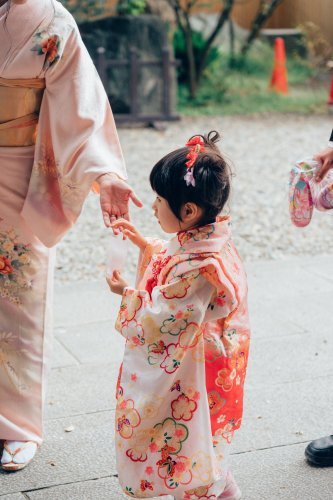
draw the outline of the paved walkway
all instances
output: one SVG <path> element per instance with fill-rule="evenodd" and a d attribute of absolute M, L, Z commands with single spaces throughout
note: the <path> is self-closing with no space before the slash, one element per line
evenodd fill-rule
<path fill-rule="evenodd" d="M 252 263 L 247 265 L 250 285 L 250 307 L 252 319 L 253 339 L 247 383 L 244 425 L 236 436 L 233 447 L 232 466 L 245 500 L 333 500 L 333 468 L 321 469 L 308 467 L 303 458 L 304 447 L 309 440 L 333 432 L 332 410 L 333 406 L 333 333 L 332 329 L 333 255 L 328 257 L 306 258 L 293 258 L 289 260 Z M 122 338 L 112 329 L 119 300 L 109 293 L 103 281 L 59 286 L 56 290 L 56 333 L 55 349 L 46 405 L 46 441 L 34 462 L 26 469 L 14 475 L 0 473 L 0 500 L 115 500 L 124 498 L 117 484 L 113 444 L 114 390 L 118 366 L 121 358 Z"/>

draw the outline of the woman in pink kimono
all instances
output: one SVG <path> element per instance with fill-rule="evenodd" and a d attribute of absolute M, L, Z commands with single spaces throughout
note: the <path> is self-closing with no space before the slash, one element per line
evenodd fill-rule
<path fill-rule="evenodd" d="M 228 451 L 234 433 L 241 425 L 243 402 L 243 388 L 246 371 L 250 334 L 247 303 L 247 286 L 246 277 L 240 258 L 232 241 L 229 217 L 218 217 L 229 197 L 230 183 L 228 168 L 215 144 L 219 134 L 212 132 L 207 137 L 195 136 L 182 148 L 172 152 L 157 163 L 151 172 L 150 183 L 157 196 L 152 208 L 164 232 L 177 234 L 169 241 L 145 240 L 129 222 L 119 220 L 114 223 L 141 251 L 136 289 L 129 287 L 117 270 L 108 280 L 111 290 L 123 296 L 116 327 L 127 340 L 117 394 L 116 425 L 116 447 L 118 474 L 123 491 L 131 497 L 149 498 L 161 495 L 172 495 L 177 499 L 211 499 L 238 500 L 241 494 L 228 467 Z"/>
<path fill-rule="evenodd" d="M 0 162 L 1 168 L 0 191 L 0 440 L 5 441 L 1 463 L 4 470 L 17 470 L 24 467 L 32 458 L 42 441 L 42 413 L 45 390 L 45 370 L 48 364 L 51 329 L 50 316 L 54 254 L 52 248 L 74 223 L 81 210 L 84 201 L 95 180 L 99 190 L 104 221 L 107 227 L 120 216 L 128 217 L 128 202 L 131 197 L 137 205 L 141 204 L 124 180 L 126 173 L 111 110 L 105 92 L 71 15 L 56 0 L 0 0 Z"/>

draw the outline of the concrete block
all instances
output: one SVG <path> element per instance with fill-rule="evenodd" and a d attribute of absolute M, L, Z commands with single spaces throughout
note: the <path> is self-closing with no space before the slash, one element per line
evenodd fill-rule
<path fill-rule="evenodd" d="M 247 263 L 249 287 L 250 293 L 258 294 L 258 298 L 273 299 L 283 298 L 289 300 L 297 297 L 299 292 L 307 290 L 311 291 L 313 295 L 324 292 L 333 292 L 333 280 L 329 280 L 322 276 L 315 274 L 307 269 L 306 265 L 302 266 L 302 259 L 295 258 L 287 261 L 266 261 L 251 263 Z"/>
<path fill-rule="evenodd" d="M 301 260 L 301 266 L 306 268 L 308 272 L 321 277 L 331 282 L 333 281 L 333 260 L 331 254 L 326 256 L 316 256 L 315 258 L 311 257 L 303 257 Z"/>
<path fill-rule="evenodd" d="M 71 354 L 82 363 L 93 364 L 102 364 L 109 363 L 120 364 L 122 360 L 123 350 L 125 341 L 121 334 L 114 329 L 114 321 L 102 321 L 98 323 L 92 323 L 76 326 L 68 326 L 56 329 L 55 332 L 56 336 Z"/>
<path fill-rule="evenodd" d="M 88 366 L 82 365 L 52 370 L 49 381 L 48 386 L 46 402 L 46 418 L 51 419 L 60 418 L 68 416 L 87 414 L 114 409 L 116 403 L 115 396 L 119 367 L 119 363 Z"/>
<path fill-rule="evenodd" d="M 27 497 L 20 493 L 15 494 L 3 495 L 1 493 L 1 488 L 0 490 L 0 496 L 1 500 L 25 500 Z M 0 477 L 0 487 L 1 485 L 1 475 Z"/>
<path fill-rule="evenodd" d="M 96 321 L 115 320 L 119 309 L 121 299 L 120 296 L 111 293 L 106 282 L 103 280 L 94 282 L 79 282 L 62 286 L 58 285 L 55 289 L 55 302 L 54 306 L 55 316 L 55 325 L 60 327 L 91 323 Z"/>
<path fill-rule="evenodd" d="M 331 469 L 323 468 L 315 468 L 306 464 L 304 457 L 304 444 L 284 446 L 254 452 L 238 454 L 231 457 L 231 468 L 243 494 L 242 499 L 247 500 L 333 500 L 333 476 Z"/>
<path fill-rule="evenodd" d="M 116 477 L 108 477 L 91 481 L 87 481 L 60 486 L 53 487 L 46 489 L 29 492 L 27 492 L 29 499 L 34 500 L 96 500 L 122 500 L 129 497 L 122 493 Z M 170 496 L 157 497 L 161 500 L 171 500 L 174 498 Z"/>
<path fill-rule="evenodd" d="M 45 427 L 45 442 L 30 465 L 15 475 L 11 474 L 0 473 L 1 494 L 8 494 L 36 490 L 53 486 L 101 478 L 116 474 L 114 443 L 114 412 L 105 412 L 96 413 L 55 420 L 47 421 Z M 66 429 L 73 425 L 73 430 L 66 433 Z"/>
<path fill-rule="evenodd" d="M 249 374 L 252 384 L 256 384 L 258 388 L 262 386 L 300 380 L 308 380 L 322 376 L 333 374 L 333 334 L 328 333 L 313 332 L 312 334 L 308 333 L 290 335 L 289 337 L 259 338 L 253 337 L 249 360 Z"/>
<path fill-rule="evenodd" d="M 107 477 L 90 481 L 86 481 L 70 484 L 52 487 L 46 489 L 26 492 L 30 500 L 92 500 L 96 499 L 101 500 L 122 500 L 127 497 L 121 491 L 117 478 L 113 477 Z"/>
<path fill-rule="evenodd" d="M 303 290 L 298 289 L 297 293 L 293 299 L 277 297 L 276 300 L 270 302 L 269 307 L 270 311 L 274 306 L 276 310 L 281 312 L 282 319 L 297 325 L 306 331 L 316 336 L 322 333 L 331 334 L 332 330 L 331 327 L 333 314 L 331 305 L 333 296 L 332 292 L 316 292 L 309 286 Z"/>
<path fill-rule="evenodd" d="M 52 368 L 57 368 L 76 365 L 79 363 L 56 338 L 55 339 L 54 337 L 53 342 L 52 363 L 51 361 Z"/>
<path fill-rule="evenodd" d="M 333 375 L 325 377 L 320 377 L 299 381 L 289 381 L 288 383 L 274 384 L 267 383 L 260 386 L 253 384 L 250 376 L 245 388 L 244 412 L 242 426 L 235 434 L 232 451 L 236 453 L 287 445 L 309 441 L 325 435 L 330 435 L 333 431 L 332 413 L 333 403 L 332 387 L 333 381 Z"/>

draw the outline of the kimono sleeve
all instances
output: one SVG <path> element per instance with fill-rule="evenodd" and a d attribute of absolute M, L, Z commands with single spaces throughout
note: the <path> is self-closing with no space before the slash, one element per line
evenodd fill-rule
<path fill-rule="evenodd" d="M 216 462 L 211 433 L 209 410 L 205 381 L 204 335 L 203 320 L 213 287 L 200 273 L 194 278 L 192 271 L 180 277 L 175 277 L 173 282 L 153 288 L 151 299 L 148 292 L 127 288 L 124 293 L 119 318 L 119 328 L 126 340 L 122 369 L 118 386 L 116 414 L 116 450 L 120 484 L 125 492 L 132 491 L 135 498 L 145 496 L 139 488 L 149 466 L 151 486 L 149 497 L 172 494 L 177 498 L 188 498 L 183 492 L 203 485 L 204 480 L 208 484 L 221 477 L 220 465 Z M 201 475 L 201 467 L 196 467 L 198 457 L 204 457 L 205 476 Z"/>
<path fill-rule="evenodd" d="M 186 349 L 195 346 L 201 334 L 201 327 L 214 287 L 200 274 L 193 278 L 192 272 L 170 283 L 154 288 L 151 299 L 148 292 L 143 290 L 135 290 L 127 287 L 124 292 L 116 327 L 133 346 L 143 344 L 150 346 L 159 345 L 164 348 Z"/>
<path fill-rule="evenodd" d="M 137 288 L 140 288 L 141 281 L 154 255 L 158 253 L 162 250 L 166 243 L 166 241 L 157 238 L 153 238 L 149 237 L 151 238 L 146 238 L 147 244 L 143 251 L 142 249 L 139 254 L 136 280 L 136 284 Z"/>
<path fill-rule="evenodd" d="M 33 169 L 28 192 L 22 214 L 38 237 L 48 246 L 53 246 L 73 224 L 81 211 L 83 202 L 97 177 L 104 173 L 111 172 L 116 173 L 122 179 L 126 179 L 126 171 L 111 109 L 105 91 L 91 59 L 82 41 L 76 26 L 71 26 L 66 35 L 59 38 L 58 52 L 52 63 L 49 62 L 45 72 L 46 87 L 41 105 Z"/>

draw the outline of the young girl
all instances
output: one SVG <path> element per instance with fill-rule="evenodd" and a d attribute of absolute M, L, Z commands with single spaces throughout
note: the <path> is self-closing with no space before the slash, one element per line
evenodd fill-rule
<path fill-rule="evenodd" d="M 123 296 L 116 327 L 126 339 L 124 358 L 118 386 L 116 417 L 116 449 L 119 480 L 124 492 L 131 497 L 149 498 L 161 495 L 172 495 L 177 499 L 239 499 L 241 494 L 229 470 L 227 460 L 229 446 L 235 430 L 241 426 L 243 390 L 248 354 L 250 332 L 248 318 L 246 276 L 239 256 L 232 241 L 229 217 L 218 217 L 229 197 L 230 179 L 228 167 L 215 144 L 219 137 L 218 133 L 210 132 L 207 136 L 195 136 L 183 147 L 165 156 L 154 167 L 150 175 L 150 183 L 157 196 L 153 206 L 154 214 L 164 231 L 176 235 L 169 241 L 147 240 L 138 233 L 132 224 L 123 219 L 112 224 L 141 249 L 136 289 L 130 288 L 117 270 L 107 282 L 113 292 Z"/>

